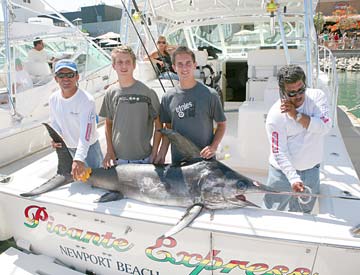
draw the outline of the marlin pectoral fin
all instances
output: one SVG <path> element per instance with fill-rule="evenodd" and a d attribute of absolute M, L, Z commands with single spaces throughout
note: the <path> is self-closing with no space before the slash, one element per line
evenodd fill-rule
<path fill-rule="evenodd" d="M 73 182 L 72 181 L 71 177 L 69 177 L 62 175 L 57 174 L 57 175 L 52 178 L 40 186 L 36 188 L 29 192 L 20 194 L 21 196 L 25 197 L 29 197 L 39 195 L 50 191 L 55 189 L 59 187 L 67 184 L 71 182 Z"/>
<path fill-rule="evenodd" d="M 122 193 L 118 192 L 108 192 L 104 194 L 99 198 L 93 202 L 100 202 L 100 203 L 104 202 L 108 202 L 113 201 L 120 200 L 124 198 L 124 195 Z"/>
<path fill-rule="evenodd" d="M 188 208 L 186 212 L 178 222 L 177 224 L 164 234 L 163 235 L 162 237 L 165 238 L 169 237 L 179 232 L 189 225 L 201 212 L 204 207 L 204 205 L 200 204 L 194 204 Z"/>

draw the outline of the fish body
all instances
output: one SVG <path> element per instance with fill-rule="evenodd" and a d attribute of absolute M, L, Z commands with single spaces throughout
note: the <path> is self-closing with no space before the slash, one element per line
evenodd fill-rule
<path fill-rule="evenodd" d="M 239 174 L 220 162 L 215 160 L 201 160 L 179 166 L 169 165 L 135 164 L 131 164 L 119 165 L 107 170 L 101 168 L 93 170 L 89 179 L 87 182 L 93 186 L 121 193 L 125 197 L 152 204 L 189 207 L 195 203 L 202 203 L 207 209 L 224 209 L 244 206 L 248 205 L 246 201 L 237 199 L 238 195 L 243 195 L 248 189 L 259 189 L 258 183 L 254 184 L 253 180 Z"/>
<path fill-rule="evenodd" d="M 184 157 L 184 162 L 176 164 L 161 165 L 145 164 L 123 164 L 106 170 L 102 168 L 93 169 L 87 181 L 90 185 L 110 191 L 99 198 L 98 202 L 103 202 L 120 199 L 128 198 L 152 204 L 171 206 L 186 207 L 187 211 L 177 224 L 162 236 L 167 237 L 180 231 L 191 223 L 201 212 L 203 208 L 212 209 L 228 209 L 249 206 L 259 207 L 247 200 L 244 195 L 248 192 L 255 192 L 274 191 L 259 183 L 238 173 L 215 159 L 207 160 L 200 158 L 200 150 L 190 141 L 176 132 L 169 129 L 164 129 L 160 131 L 174 144 Z M 72 158 L 63 140 L 51 126 L 44 124 L 53 140 L 62 143 L 62 147 L 56 149 L 58 157 L 58 166 L 57 175 L 42 185 L 29 192 L 21 194 L 21 196 L 30 197 L 48 192 L 71 182 L 71 170 Z"/>

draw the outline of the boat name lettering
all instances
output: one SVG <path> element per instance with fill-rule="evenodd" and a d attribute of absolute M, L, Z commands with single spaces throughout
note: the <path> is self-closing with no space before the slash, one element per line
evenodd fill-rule
<path fill-rule="evenodd" d="M 159 275 L 161 274 L 157 271 L 154 271 L 150 269 L 146 268 L 140 268 L 136 266 L 133 267 L 132 265 L 125 263 L 124 263 L 117 261 L 117 270 L 128 274 L 139 275 Z"/>
<path fill-rule="evenodd" d="M 70 227 L 60 223 L 56 224 L 53 216 L 48 215 L 45 207 L 35 206 L 37 205 L 31 205 L 26 208 L 24 212 L 26 220 L 24 223 L 24 225 L 30 228 L 36 228 L 39 224 L 40 220 L 41 221 L 47 222 L 46 228 L 49 234 L 53 234 L 76 241 L 83 243 L 92 244 L 96 246 L 101 246 L 107 249 L 113 249 L 119 252 L 125 252 L 133 248 L 134 244 L 123 238 L 118 238 L 114 236 L 112 232 L 107 232 L 103 234 L 74 227 Z"/>
<path fill-rule="evenodd" d="M 94 254 L 90 254 L 85 252 L 66 247 L 64 247 L 60 245 L 60 253 L 69 257 L 79 259 L 83 261 L 91 263 L 95 265 L 103 266 L 104 267 L 111 268 L 111 259 L 100 256 Z"/>
<path fill-rule="evenodd" d="M 48 219 L 48 215 L 45 207 L 41 207 L 34 205 L 30 205 L 25 209 L 24 213 L 26 220 L 26 222 L 24 222 L 24 225 L 30 228 L 34 228 L 38 226 L 40 219 L 41 221 L 45 221 Z M 31 214 L 31 218 L 30 216 Z"/>
<path fill-rule="evenodd" d="M 146 247 L 146 253 L 147 257 L 156 262 L 167 262 L 174 265 L 181 265 L 193 269 L 189 275 L 198 275 L 204 270 L 219 270 L 219 273 L 229 274 L 233 269 L 238 268 L 244 271 L 246 275 L 308 275 L 312 274 L 310 269 L 300 267 L 294 269 L 291 273 L 287 266 L 282 265 L 278 265 L 271 268 L 265 263 L 256 263 L 252 264 L 248 261 L 232 260 L 225 262 L 222 258 L 218 257 L 222 250 L 211 250 L 205 257 L 198 253 L 191 253 L 183 251 L 177 252 L 170 250 L 175 248 L 178 242 L 173 238 L 170 237 L 166 238 L 158 238 L 154 246 Z M 317 272 L 312 275 L 319 275 Z"/>
<path fill-rule="evenodd" d="M 160 275 L 160 272 L 149 269 L 149 268 L 134 266 L 130 264 L 118 261 L 116 261 L 116 264 L 112 264 L 111 254 L 107 254 L 103 253 L 103 255 L 107 255 L 110 257 L 105 257 L 94 254 L 90 254 L 86 252 L 60 245 L 60 253 L 68 257 L 74 258 L 82 261 L 103 267 L 107 268 L 112 269 L 116 268 L 116 270 L 126 274 L 139 275 Z"/>

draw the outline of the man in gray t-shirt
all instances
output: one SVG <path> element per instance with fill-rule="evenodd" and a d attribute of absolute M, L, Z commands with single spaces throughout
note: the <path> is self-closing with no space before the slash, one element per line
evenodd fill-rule
<path fill-rule="evenodd" d="M 167 92 L 163 97 L 161 102 L 160 121 L 166 124 L 166 128 L 171 128 L 178 132 L 190 140 L 201 149 L 200 155 L 204 158 L 212 158 L 215 154 L 218 146 L 225 132 L 226 124 L 226 119 L 222 108 L 221 103 L 216 91 L 196 81 L 194 77 L 194 72 L 196 65 L 194 53 L 186 47 L 178 47 L 173 54 L 173 66 L 179 77 L 179 86 Z M 172 162 L 181 162 L 183 158 L 179 151 L 172 147 Z M 164 158 L 169 145 L 168 140 L 164 139 L 159 154 L 159 158 Z M 215 120 L 217 127 L 214 134 L 213 130 Z"/>
<path fill-rule="evenodd" d="M 155 161 L 159 144 L 162 135 L 157 131 L 154 132 L 154 125 L 156 130 L 160 129 L 161 125 L 159 117 L 160 104 L 156 93 L 141 82 L 133 78 L 133 72 L 135 68 L 136 61 L 135 56 L 130 47 L 125 46 L 121 46 L 112 50 L 113 67 L 118 75 L 118 82 L 109 87 L 104 98 L 102 106 L 99 115 L 106 118 L 105 125 L 105 129 L 107 148 L 105 157 L 103 163 L 104 168 L 108 168 L 115 164 L 132 163 L 151 163 Z M 153 136 L 153 146 L 150 142 Z"/>

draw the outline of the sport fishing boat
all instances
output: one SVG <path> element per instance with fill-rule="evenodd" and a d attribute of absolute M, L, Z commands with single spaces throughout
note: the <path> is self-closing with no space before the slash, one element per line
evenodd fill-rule
<path fill-rule="evenodd" d="M 104 93 L 104 87 L 113 82 L 116 76 L 111 67 L 111 61 L 109 56 L 87 38 L 83 33 L 50 7 L 40 1 L 2 1 L 2 14 L 0 56 L 0 150 L 0 167 L 38 151 L 49 145 L 49 140 L 40 122 L 48 121 L 48 98 L 58 87 L 49 64 L 28 58 L 28 53 L 33 47 L 33 40 L 40 38 L 44 41 L 46 54 L 53 60 L 68 58 L 76 61 L 79 67 L 80 80 L 79 86 L 95 96 L 97 107 L 101 104 Z M 59 22 L 62 26 L 54 26 L 53 21 Z M 36 17 L 41 14 L 49 17 Z"/>
<path fill-rule="evenodd" d="M 29 274 L 67 274 L 62 270 L 67 267 L 69 274 L 80 272 L 90 274 L 184 274 L 311 275 L 355 274 L 360 268 L 360 219 L 358 214 L 360 191 L 359 179 L 350 160 L 337 124 L 336 112 L 337 102 L 337 82 L 335 61 L 330 51 L 318 47 L 312 17 L 318 1 L 308 0 L 273 1 L 233 0 L 179 0 L 175 1 L 150 0 L 142 7 L 145 20 L 139 27 L 145 28 L 148 21 L 157 25 L 160 32 L 166 35 L 171 44 L 187 45 L 196 52 L 200 80 L 205 82 L 215 75 L 204 72 L 205 66 L 210 66 L 216 75 L 222 76 L 218 82 L 224 96 L 228 130 L 222 144 L 222 153 L 231 157 L 221 161 L 235 171 L 260 182 L 266 183 L 269 147 L 265 131 L 265 120 L 268 110 L 279 94 L 275 78 L 278 69 L 285 64 L 299 64 L 306 70 L 308 87 L 321 87 L 327 94 L 331 108 L 332 130 L 325 138 L 324 160 L 321 166 L 321 190 L 312 214 L 297 213 L 252 207 L 203 211 L 191 224 L 176 234 L 168 237 L 163 235 L 179 221 L 185 211 L 184 207 L 161 206 L 132 199 L 124 199 L 103 203 L 93 202 L 107 191 L 78 182 L 74 182 L 39 196 L 25 198 L 19 195 L 45 183 L 56 174 L 57 156 L 53 153 L 2 179 L 0 186 L 0 239 L 14 237 L 20 249 L 45 258 L 41 265 L 28 255 L 26 260 L 13 262 L 11 271 L 16 270 L 23 261 Z M 167 80 L 158 82 L 149 62 L 141 61 L 137 65 L 140 78 L 162 95 L 162 89 L 173 85 Z M 262 206 L 263 193 L 247 193 L 245 198 L 255 204 Z M 320 71 L 318 63 L 319 52 L 332 64 L 325 73 Z M 7 258 L 19 259 L 25 253 L 11 251 L 6 254 Z M 138 183 L 145 188 L 151 182 L 144 176 Z M 144 36 L 150 34 L 144 29 Z"/>

